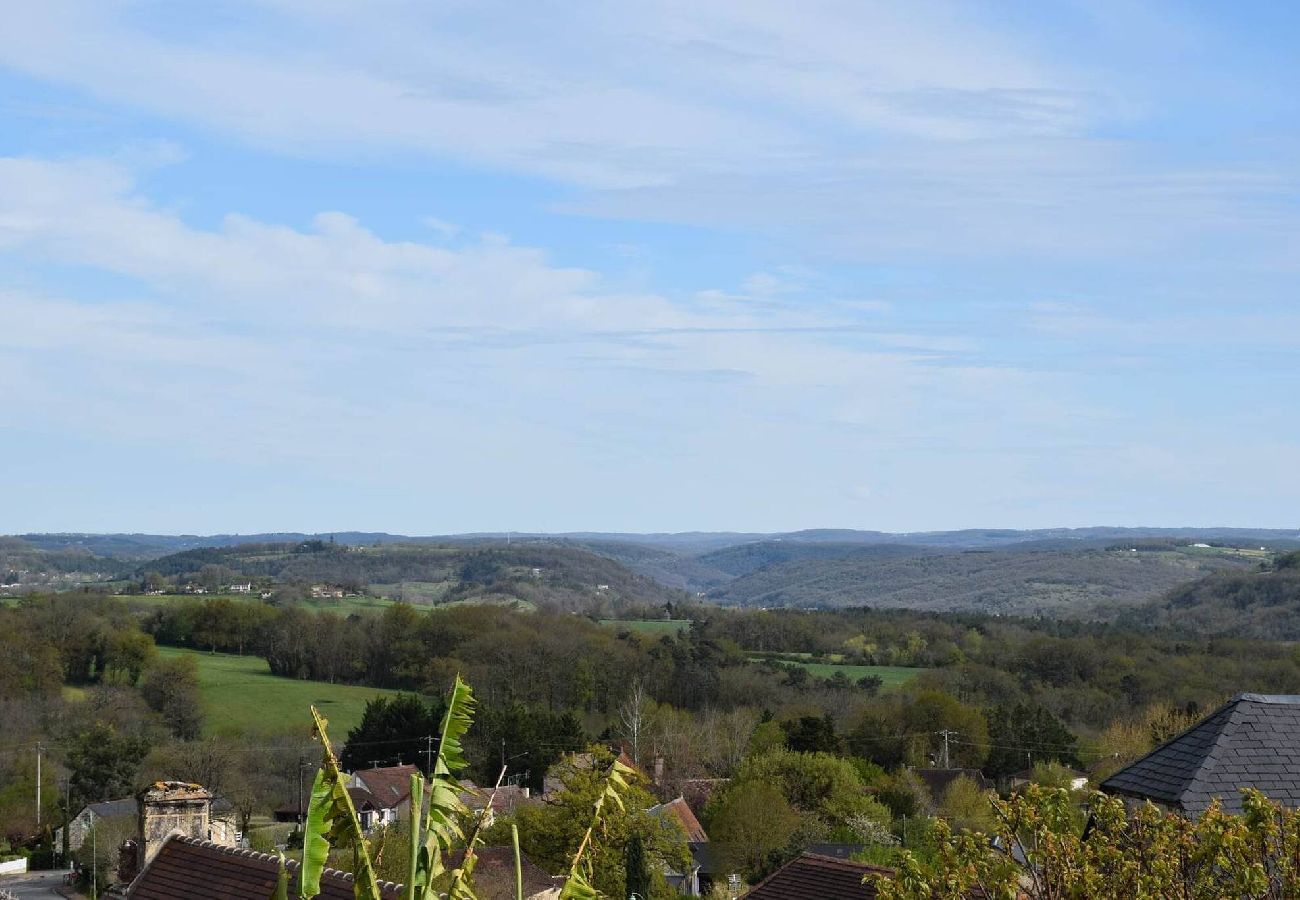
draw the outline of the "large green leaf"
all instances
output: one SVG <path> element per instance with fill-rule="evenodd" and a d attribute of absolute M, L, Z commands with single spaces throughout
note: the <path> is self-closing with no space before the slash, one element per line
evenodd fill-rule
<path fill-rule="evenodd" d="M 302 898 L 313 898 L 320 893 L 320 879 L 327 862 L 330 850 L 329 834 L 330 830 L 329 821 L 333 806 L 332 792 L 324 769 L 320 769 L 316 772 L 310 795 L 303 838 L 303 856 L 298 895 Z"/>
<path fill-rule="evenodd" d="M 463 840 L 468 848 L 462 866 L 453 871 L 447 896 L 453 900 L 473 900 L 474 896 L 468 885 L 474 862 L 473 846 L 477 839 L 477 828 L 467 841 L 460 824 L 469 811 L 459 797 L 465 791 L 456 776 L 467 766 L 462 739 L 472 724 L 475 702 L 470 687 L 456 676 L 442 725 L 438 752 L 427 788 L 422 826 L 412 842 L 412 861 L 408 900 L 433 900 L 433 882 L 447 872 L 443 855 Z"/>
<path fill-rule="evenodd" d="M 304 837 L 304 855 L 300 877 L 300 897 L 309 900 L 319 894 L 321 875 L 325 867 L 331 847 L 350 847 L 353 852 L 354 896 L 359 900 L 381 900 L 377 878 L 358 816 L 346 788 L 346 778 L 340 769 L 326 731 L 327 721 L 312 707 L 315 733 L 323 743 L 322 765 L 314 781 Z"/>

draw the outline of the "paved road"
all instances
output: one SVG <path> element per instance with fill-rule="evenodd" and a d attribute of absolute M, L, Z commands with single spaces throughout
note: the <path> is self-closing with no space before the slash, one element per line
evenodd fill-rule
<path fill-rule="evenodd" d="M 22 876 L 0 876 L 0 891 L 9 891 L 22 900 L 55 900 L 62 896 L 53 890 L 54 886 L 61 885 L 64 871 L 30 873 Z"/>

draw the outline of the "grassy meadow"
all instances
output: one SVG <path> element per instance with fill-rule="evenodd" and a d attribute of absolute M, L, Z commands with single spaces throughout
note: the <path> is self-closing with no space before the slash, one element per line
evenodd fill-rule
<path fill-rule="evenodd" d="M 298 728 L 305 731 L 310 727 L 309 705 L 315 705 L 330 721 L 330 732 L 341 740 L 360 721 L 367 700 L 396 693 L 380 689 L 292 679 L 271 675 L 265 661 L 259 657 L 209 653 L 179 648 L 158 647 L 160 654 L 171 657 L 187 655 L 197 659 L 205 718 L 205 733 L 272 733 Z"/>
<path fill-rule="evenodd" d="M 883 689 L 894 688 L 906 684 L 928 670 L 924 668 L 912 667 L 856 665 L 842 663 L 813 661 L 805 654 L 787 654 L 782 656 L 766 657 L 755 656 L 750 659 L 756 663 L 765 658 L 772 658 L 784 664 L 798 665 L 808 670 L 811 675 L 824 678 L 831 678 L 837 673 L 842 673 L 853 681 L 872 675 L 881 677 Z"/>
<path fill-rule="evenodd" d="M 690 628 L 692 620 L 682 619 L 644 620 L 600 619 L 600 624 L 605 626 L 636 631 L 652 635 L 674 634 Z"/>

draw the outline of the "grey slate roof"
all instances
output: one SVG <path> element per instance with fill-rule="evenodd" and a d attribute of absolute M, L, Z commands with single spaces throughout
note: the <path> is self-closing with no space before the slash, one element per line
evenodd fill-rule
<path fill-rule="evenodd" d="M 1300 807 L 1300 696 L 1241 693 L 1204 720 L 1108 778 L 1100 785 L 1103 791 L 1155 801 L 1196 817 L 1217 797 L 1226 812 L 1239 813 L 1242 809 L 1240 789 L 1248 787 L 1258 789 L 1271 799 L 1293 808 Z"/>
<path fill-rule="evenodd" d="M 138 808 L 137 801 L 133 796 L 128 798 L 98 802 L 87 804 L 87 808 L 93 813 L 96 819 L 107 819 L 136 816 Z"/>

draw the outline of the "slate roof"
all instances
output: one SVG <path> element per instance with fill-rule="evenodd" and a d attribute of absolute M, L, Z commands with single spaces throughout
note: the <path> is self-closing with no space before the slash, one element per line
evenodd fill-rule
<path fill-rule="evenodd" d="M 673 800 L 650 808 L 647 812 L 652 815 L 659 816 L 672 817 L 680 824 L 686 836 L 687 842 L 707 842 L 709 839 L 703 827 L 685 800 L 680 796 Z"/>
<path fill-rule="evenodd" d="M 98 802 L 88 804 L 83 810 L 88 809 L 93 813 L 96 819 L 108 819 L 122 817 L 135 817 L 138 812 L 138 804 L 134 797 Z"/>
<path fill-rule="evenodd" d="M 209 842 L 177 835 L 167 840 L 154 858 L 132 882 L 126 896 L 135 900 L 264 900 L 272 895 L 278 877 L 279 858 L 266 854 L 226 847 Z M 321 900 L 354 900 L 353 876 L 328 868 L 321 878 Z M 381 896 L 387 900 L 401 900 L 404 893 L 400 885 L 381 881 Z M 297 896 L 298 862 L 290 860 L 286 865 L 291 874 L 289 896 Z"/>
<path fill-rule="evenodd" d="M 1155 801 L 1192 816 L 1200 815 L 1216 797 L 1226 812 L 1241 813 L 1241 788 L 1255 787 L 1271 799 L 1290 807 L 1300 807 L 1300 696 L 1242 693 L 1196 725 L 1103 781 L 1100 787 L 1106 792 Z"/>
<path fill-rule="evenodd" d="M 804 853 L 779 869 L 758 884 L 745 896 L 747 900 L 870 900 L 878 895 L 873 883 L 863 883 L 863 878 L 869 874 L 891 875 L 892 871 L 886 868 L 809 853 Z"/>

